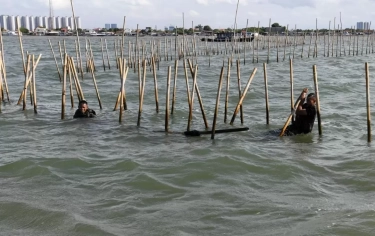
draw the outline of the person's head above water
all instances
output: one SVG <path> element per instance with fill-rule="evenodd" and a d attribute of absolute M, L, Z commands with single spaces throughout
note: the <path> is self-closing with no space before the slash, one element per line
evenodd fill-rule
<path fill-rule="evenodd" d="M 315 106 L 316 102 L 316 98 L 315 93 L 310 93 L 307 97 L 306 102 L 311 105 Z"/>
<path fill-rule="evenodd" d="M 85 113 L 88 109 L 88 104 L 86 100 L 81 100 L 79 103 L 78 109 L 81 110 L 82 113 Z"/>

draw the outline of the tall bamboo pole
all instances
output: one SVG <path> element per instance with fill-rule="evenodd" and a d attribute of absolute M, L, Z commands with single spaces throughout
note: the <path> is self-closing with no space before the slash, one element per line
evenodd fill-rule
<path fill-rule="evenodd" d="M 188 120 L 187 131 L 191 131 L 190 130 L 191 123 L 193 110 L 194 94 L 194 89 L 196 85 L 196 83 L 198 68 L 196 64 L 194 71 L 194 74 L 192 90 L 191 95 L 190 104 Z"/>
<path fill-rule="evenodd" d="M 75 27 L 74 27 L 76 31 L 77 41 L 78 46 L 79 58 L 76 59 L 79 60 L 81 74 L 82 80 L 83 78 L 83 69 L 81 53 L 80 44 L 78 28 L 77 20 L 75 16 L 73 4 L 73 0 L 70 0 L 71 4 L 72 13 L 74 21 Z"/>
<path fill-rule="evenodd" d="M 171 114 L 175 113 L 174 112 L 175 103 L 177 86 L 177 79 L 178 73 L 177 75 L 178 67 L 178 61 L 176 58 L 175 62 L 175 66 L 174 77 L 173 86 L 172 103 Z"/>
<path fill-rule="evenodd" d="M 144 94 L 146 78 L 146 70 L 147 72 L 146 66 L 146 62 L 144 59 L 142 63 L 143 73 L 143 79 L 144 80 L 140 81 L 139 87 L 140 85 L 140 99 L 138 115 L 137 124 L 138 128 L 140 125 L 140 121 L 141 115 L 143 108 Z M 140 71 L 140 68 L 139 69 Z"/>
<path fill-rule="evenodd" d="M 224 71 L 224 67 L 222 67 L 221 70 L 219 82 L 218 87 L 216 102 L 214 116 L 213 120 L 212 129 L 211 139 L 214 139 L 216 127 L 216 123 L 218 112 L 219 107 L 220 95 L 222 84 L 223 77 Z"/>
<path fill-rule="evenodd" d="M 169 103 L 170 87 L 171 70 L 171 66 L 168 66 L 168 74 L 167 81 L 166 98 L 166 102 L 165 119 L 165 132 L 168 132 L 169 130 Z"/>
<path fill-rule="evenodd" d="M 227 121 L 228 106 L 229 98 L 229 94 L 230 78 L 231 62 L 231 58 L 228 58 L 228 69 L 227 73 L 226 88 L 225 106 L 224 119 L 225 124 Z"/>
<path fill-rule="evenodd" d="M 65 107 L 66 85 L 67 69 L 67 54 L 65 54 L 64 56 L 64 60 L 63 77 L 62 91 L 62 95 L 61 112 L 61 119 L 64 119 L 65 117 Z"/>
<path fill-rule="evenodd" d="M 319 135 L 322 135 L 322 128 L 320 112 L 320 103 L 319 96 L 318 83 L 317 74 L 316 65 L 313 65 L 313 69 L 314 83 L 315 87 L 316 105 L 317 113 L 318 123 Z"/>
<path fill-rule="evenodd" d="M 51 50 L 55 61 L 56 66 L 58 73 L 60 81 L 61 83 L 62 81 L 62 80 L 58 64 L 56 58 L 52 45 L 50 39 L 48 39 Z"/>
<path fill-rule="evenodd" d="M 241 90 L 241 86 L 240 69 L 240 62 L 241 61 L 237 60 L 237 81 L 238 85 L 239 99 L 240 99 L 242 94 Z M 244 122 L 243 111 L 243 107 L 241 104 L 240 108 L 240 112 L 241 124 L 245 123 Z"/>
<path fill-rule="evenodd" d="M 154 83 L 154 90 L 155 98 L 156 110 L 157 114 L 159 112 L 159 108 L 158 93 L 158 88 L 157 81 L 156 68 L 155 57 L 152 57 L 152 65 L 153 69 Z"/>
<path fill-rule="evenodd" d="M 266 108 L 266 124 L 269 125 L 269 108 L 268 91 L 268 87 L 267 70 L 266 63 L 263 63 L 264 76 L 265 92 Z"/>
<path fill-rule="evenodd" d="M 36 90 L 36 84 L 35 67 L 35 58 L 33 54 L 32 57 L 32 79 L 33 83 L 32 81 L 33 87 L 31 88 L 33 91 L 33 101 L 34 109 L 34 113 L 37 113 L 37 107 Z"/>
<path fill-rule="evenodd" d="M 371 142 L 372 138 L 371 133 L 371 120 L 370 103 L 370 90 L 369 85 L 370 87 L 369 80 L 369 67 L 367 62 L 365 63 L 366 79 L 366 98 L 367 116 L 367 128 L 368 142 Z"/>
<path fill-rule="evenodd" d="M 98 89 L 96 81 L 94 67 L 94 63 L 93 65 L 94 61 L 92 59 L 91 62 L 89 66 L 91 71 L 93 81 L 96 93 L 97 96 L 100 109 L 102 109 L 102 105 Z"/>

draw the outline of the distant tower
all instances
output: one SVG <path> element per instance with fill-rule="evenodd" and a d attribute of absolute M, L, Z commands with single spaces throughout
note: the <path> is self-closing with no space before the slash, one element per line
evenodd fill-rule
<path fill-rule="evenodd" d="M 53 26 L 55 25 L 54 19 L 54 15 L 53 10 L 52 0 L 49 0 L 49 13 L 48 24 L 48 28 L 49 30 L 53 30 Z"/>

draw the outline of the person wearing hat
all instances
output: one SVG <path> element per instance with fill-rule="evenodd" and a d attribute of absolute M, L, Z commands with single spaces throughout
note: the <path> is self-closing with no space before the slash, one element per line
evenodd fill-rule
<path fill-rule="evenodd" d="M 96 116 L 96 114 L 94 110 L 88 108 L 88 104 L 86 100 L 82 100 L 79 102 L 79 106 L 74 115 L 73 118 L 92 118 Z"/>
<path fill-rule="evenodd" d="M 301 97 L 301 101 L 295 111 L 296 117 L 295 115 L 295 119 L 290 126 L 287 127 L 285 134 L 287 136 L 299 134 L 306 134 L 311 132 L 312 131 L 315 120 L 316 114 L 316 97 L 314 93 L 312 93 L 308 94 L 307 98 L 306 98 L 306 94 L 308 90 L 306 89 L 304 93 L 302 93 Z M 305 98 L 306 102 L 304 104 Z"/>

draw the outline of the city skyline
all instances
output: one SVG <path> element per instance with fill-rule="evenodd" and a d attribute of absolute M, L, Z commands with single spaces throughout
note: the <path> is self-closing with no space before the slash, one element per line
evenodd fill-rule
<path fill-rule="evenodd" d="M 0 27 L 10 31 L 16 31 L 17 23 L 19 21 L 20 27 L 28 29 L 30 31 L 34 31 L 38 27 L 50 28 L 52 29 L 68 27 L 73 29 L 75 24 L 73 17 L 69 16 L 62 17 L 56 16 L 58 17 L 40 16 L 26 16 L 0 15 Z M 82 28 L 80 16 L 77 16 L 77 27 Z"/>
<path fill-rule="evenodd" d="M 73 0 L 76 15 L 81 16 L 83 28 L 104 28 L 106 23 L 116 24 L 122 29 L 123 16 L 126 16 L 126 28 L 136 28 L 137 24 L 142 28 L 150 27 L 159 29 L 163 29 L 172 25 L 182 27 L 182 13 L 185 17 L 185 28 L 191 28 L 192 22 L 195 26 L 199 24 L 209 25 L 213 28 L 233 28 L 236 10 L 237 0 L 176 0 L 172 1 L 166 0 L 124 0 L 120 1 L 114 0 L 97 0 L 93 1 L 83 0 Z M 284 26 L 289 25 L 289 28 L 314 29 L 316 19 L 318 19 L 318 28 L 328 28 L 331 21 L 331 29 L 335 20 L 337 26 L 340 22 L 340 11 L 343 28 L 357 27 L 356 23 L 365 21 L 370 23 L 375 14 L 367 10 L 375 7 L 375 0 L 358 0 L 354 2 L 347 0 L 240 0 L 237 19 L 237 28 L 245 28 L 248 22 L 249 27 L 257 26 L 259 21 L 261 27 L 267 27 L 271 17 L 271 23 L 278 23 Z M 1 10 L 0 14 L 17 15 L 48 15 L 49 11 L 48 1 L 42 0 L 14 1 L 0 0 Z M 53 0 L 53 10 L 55 16 L 72 16 L 69 0 Z"/>

